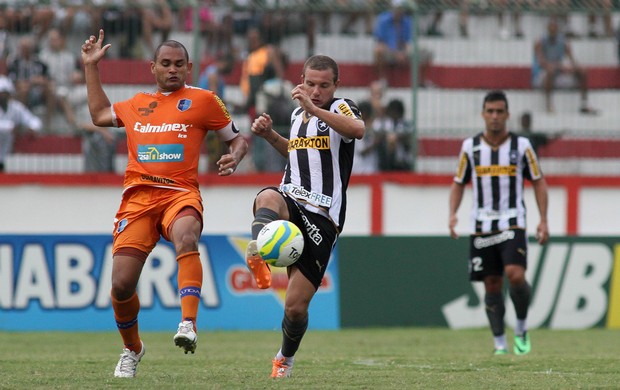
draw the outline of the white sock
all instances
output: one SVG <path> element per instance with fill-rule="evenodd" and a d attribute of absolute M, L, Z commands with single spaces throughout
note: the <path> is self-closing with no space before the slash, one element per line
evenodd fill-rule
<path fill-rule="evenodd" d="M 294 356 L 292 357 L 286 357 L 283 355 L 281 350 L 280 349 L 276 355 L 276 359 L 279 360 L 283 358 L 285 359 L 285 364 L 288 366 L 292 366 L 294 362 Z"/>
<path fill-rule="evenodd" d="M 494 339 L 495 349 L 507 349 L 507 344 L 506 335 L 504 334 L 499 336 L 494 336 Z"/>
<path fill-rule="evenodd" d="M 516 322 L 514 331 L 515 335 L 520 336 L 522 336 L 527 330 L 526 319 L 521 320 L 517 319 Z"/>

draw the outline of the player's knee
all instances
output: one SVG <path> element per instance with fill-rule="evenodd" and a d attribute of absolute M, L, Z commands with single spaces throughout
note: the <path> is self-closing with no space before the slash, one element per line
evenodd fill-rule
<path fill-rule="evenodd" d="M 293 322 L 297 322 L 301 321 L 308 316 L 308 308 L 306 305 L 298 304 L 287 304 L 285 307 L 285 316 Z"/>
<path fill-rule="evenodd" d="M 190 231 L 187 231 L 182 233 L 176 238 L 174 242 L 175 248 L 177 255 L 197 250 L 197 245 L 199 237 L 195 233 Z"/>

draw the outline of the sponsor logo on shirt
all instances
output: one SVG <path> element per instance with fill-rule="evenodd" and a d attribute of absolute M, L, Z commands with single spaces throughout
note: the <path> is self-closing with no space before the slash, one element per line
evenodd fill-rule
<path fill-rule="evenodd" d="M 136 122 L 133 130 L 142 133 L 150 133 L 173 132 L 187 132 L 189 127 L 191 127 L 191 125 L 180 123 L 163 123 L 160 125 L 152 125 L 151 123 L 147 123 L 143 125 L 141 122 Z"/>
<path fill-rule="evenodd" d="M 297 199 L 305 200 L 307 202 L 313 205 L 318 206 L 330 208 L 332 201 L 332 197 L 313 191 L 309 191 L 302 187 L 291 183 L 281 185 L 281 190 L 288 194 Z"/>
<path fill-rule="evenodd" d="M 214 95 L 216 101 L 221 108 L 222 110 L 225 114 L 227 120 L 230 120 L 230 115 L 223 101 L 216 95 Z"/>
<path fill-rule="evenodd" d="M 181 144 L 158 144 L 156 145 L 138 145 L 138 161 L 142 163 L 161 162 L 180 162 L 184 160 L 184 146 Z"/>
<path fill-rule="evenodd" d="M 497 165 L 493 165 L 489 166 L 476 166 L 476 174 L 479 176 L 516 176 L 517 171 L 517 167 L 514 165 L 503 166 Z"/>
<path fill-rule="evenodd" d="M 329 136 L 315 136 L 317 137 L 301 138 L 296 138 L 289 140 L 288 145 L 288 151 L 299 149 L 313 149 L 324 150 L 330 148 L 330 140 Z"/>
<path fill-rule="evenodd" d="M 141 116 L 147 116 L 151 114 L 157 106 L 157 101 L 154 101 L 150 103 L 148 107 L 144 107 L 138 108 L 138 110 L 141 114 Z"/>
<path fill-rule="evenodd" d="M 150 175 L 142 174 L 141 176 L 141 180 L 153 182 L 161 184 L 175 184 L 174 180 L 169 178 L 161 177 Z"/>
<path fill-rule="evenodd" d="M 339 112 L 346 116 L 353 117 L 355 116 L 347 104 L 343 103 L 342 103 L 338 105 L 338 108 Z"/>
<path fill-rule="evenodd" d="M 319 119 L 318 121 L 317 119 L 317 127 L 319 131 L 320 132 L 324 132 L 328 130 L 329 128 L 329 127 L 326 123 Z"/>
<path fill-rule="evenodd" d="M 177 109 L 182 112 L 186 111 L 187 110 L 191 107 L 192 103 L 193 102 L 189 99 L 180 99 L 177 104 Z"/>

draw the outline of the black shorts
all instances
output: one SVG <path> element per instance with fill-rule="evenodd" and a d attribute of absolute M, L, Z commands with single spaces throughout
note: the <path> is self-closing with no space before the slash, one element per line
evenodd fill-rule
<path fill-rule="evenodd" d="M 504 272 L 504 266 L 510 264 L 520 265 L 527 269 L 527 243 L 525 231 L 522 229 L 516 229 L 512 230 L 506 230 L 498 233 L 470 236 L 470 257 L 468 267 L 471 281 L 482 281 L 486 276 L 493 275 L 497 275 L 502 276 Z"/>
<path fill-rule="evenodd" d="M 320 286 L 330 259 L 334 247 L 338 238 L 338 231 L 332 221 L 322 215 L 308 211 L 299 203 L 295 199 L 284 193 L 275 187 L 269 187 L 265 189 L 271 189 L 279 192 L 286 202 L 290 218 L 288 219 L 299 227 L 304 237 L 304 249 L 298 261 L 292 265 L 297 267 L 308 280 L 313 284 L 316 290 Z"/>

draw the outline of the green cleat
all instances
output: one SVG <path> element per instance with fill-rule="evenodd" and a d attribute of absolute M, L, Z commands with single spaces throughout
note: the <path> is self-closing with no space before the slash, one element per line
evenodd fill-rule
<path fill-rule="evenodd" d="M 493 354 L 496 355 L 504 355 L 508 354 L 508 350 L 504 348 L 495 348 Z"/>
<path fill-rule="evenodd" d="M 531 350 L 531 344 L 529 335 L 526 331 L 522 336 L 515 335 L 514 340 L 514 353 L 518 355 L 523 355 L 528 354 Z"/>

